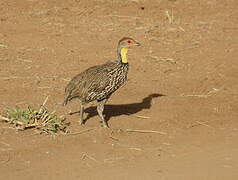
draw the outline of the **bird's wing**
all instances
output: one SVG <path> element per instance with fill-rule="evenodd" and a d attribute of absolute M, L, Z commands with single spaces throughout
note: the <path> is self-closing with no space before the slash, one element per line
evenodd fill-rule
<path fill-rule="evenodd" d="M 80 73 L 82 74 L 79 74 L 72 79 L 68 84 L 65 89 L 65 99 L 63 104 L 66 105 L 68 102 L 69 101 L 74 98 L 80 98 L 82 90 L 84 85 L 84 80 L 83 82 L 84 76 L 84 74 Z"/>
<path fill-rule="evenodd" d="M 110 93 L 110 89 L 107 88 L 110 87 L 111 79 L 109 73 L 115 69 L 116 63 L 114 62 L 109 62 L 105 64 L 104 64 L 99 67 L 99 66 L 94 69 L 91 69 L 89 73 L 88 72 L 87 83 L 86 88 L 84 88 L 88 91 L 84 93 L 88 97 L 84 97 L 88 100 L 86 101 L 92 101 L 98 99 L 103 99 L 107 97 Z"/>

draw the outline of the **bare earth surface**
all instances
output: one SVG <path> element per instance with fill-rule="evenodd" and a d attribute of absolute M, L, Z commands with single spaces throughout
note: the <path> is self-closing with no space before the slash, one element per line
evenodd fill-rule
<path fill-rule="evenodd" d="M 111 179 L 120 179 L 203 180 L 234 180 L 238 179 L 238 48 L 238 0 L 131 0 L 125 1 L 87 0 L 20 0 L 0 0 L 0 111 L 2 112 L 8 107 L 33 105 L 38 106 L 49 96 L 47 107 L 66 117 L 71 122 L 70 129 L 71 133 L 91 130 L 80 134 L 52 137 L 44 135 L 35 135 L 33 130 L 15 132 L 7 123 L 0 123 L 0 179 L 13 180 L 40 180 Z M 70 78 L 89 67 L 116 58 L 116 48 L 118 40 L 126 35 L 140 41 L 143 46 L 129 50 L 128 58 L 130 65 L 129 79 L 125 86 L 117 91 L 111 98 L 105 108 L 110 129 L 99 128 L 99 119 L 94 106 L 87 109 L 90 118 L 82 128 L 78 123 L 79 114 L 68 115 L 69 112 L 78 112 L 79 104 L 75 101 L 65 107 L 61 106 L 64 94 L 64 88 Z M 152 130 L 161 133 L 150 133 L 128 132 L 128 129 L 137 130 Z"/>

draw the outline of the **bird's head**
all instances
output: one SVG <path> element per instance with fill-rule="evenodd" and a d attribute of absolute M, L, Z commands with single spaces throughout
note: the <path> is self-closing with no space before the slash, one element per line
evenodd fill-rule
<path fill-rule="evenodd" d="M 131 38 L 127 37 L 125 37 L 121 39 L 118 44 L 118 50 L 117 48 L 118 55 L 118 59 L 123 63 L 128 63 L 127 61 L 127 57 L 126 55 L 129 48 L 135 46 L 140 46 L 140 43 Z"/>
<path fill-rule="evenodd" d="M 123 38 L 119 41 L 118 46 L 121 48 L 129 48 L 135 46 L 140 46 L 140 43 L 133 39 L 128 37 L 125 37 Z"/>

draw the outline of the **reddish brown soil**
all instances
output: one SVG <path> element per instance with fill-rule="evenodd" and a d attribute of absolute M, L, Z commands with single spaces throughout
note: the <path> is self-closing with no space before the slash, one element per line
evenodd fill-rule
<path fill-rule="evenodd" d="M 0 0 L 0 104 L 1 112 L 7 107 L 34 105 L 39 105 L 49 96 L 47 107 L 65 116 L 71 123 L 70 128 L 71 132 L 77 132 L 93 128 L 97 128 L 82 134 L 52 137 L 41 135 L 33 135 L 34 131 L 17 132 L 4 123 L 0 123 L 0 179 L 15 180 L 64 179 L 126 179 L 200 180 L 205 179 L 213 180 L 238 179 L 238 79 L 238 53 L 237 49 L 238 35 L 238 4 L 236 0 L 139 0 L 117 1 L 95 0 L 91 1 L 81 0 L 20 0 Z M 70 78 L 90 66 L 103 63 L 108 60 L 115 59 L 117 41 L 124 36 L 130 36 L 141 42 L 141 47 L 130 50 L 128 58 L 130 62 L 129 80 L 126 85 L 114 94 L 105 108 L 110 129 L 99 128 L 99 118 L 95 112 L 95 107 L 87 109 L 90 117 L 82 128 L 78 123 L 79 114 L 67 115 L 69 111 L 79 111 L 78 103 L 74 102 L 66 107 L 61 106 L 64 94 L 64 88 Z M 125 129 L 161 131 L 163 134 L 126 132 Z"/>

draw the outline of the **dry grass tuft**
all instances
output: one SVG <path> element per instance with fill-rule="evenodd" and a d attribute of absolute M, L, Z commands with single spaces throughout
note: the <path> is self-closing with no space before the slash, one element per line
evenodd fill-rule
<path fill-rule="evenodd" d="M 7 109 L 3 114 L 5 115 L 1 116 L 0 114 L 0 120 L 14 125 L 15 126 L 17 130 L 25 130 L 30 128 L 34 128 L 40 132 L 38 133 L 44 133 L 54 135 L 59 132 L 67 133 L 68 132 L 67 128 L 70 124 L 65 122 L 65 118 L 61 116 L 56 116 L 55 111 L 51 112 L 43 105 L 41 105 L 39 109 L 40 110 L 35 110 L 35 109 L 29 106 L 27 108 L 23 108 L 17 107 L 11 109 Z"/>

